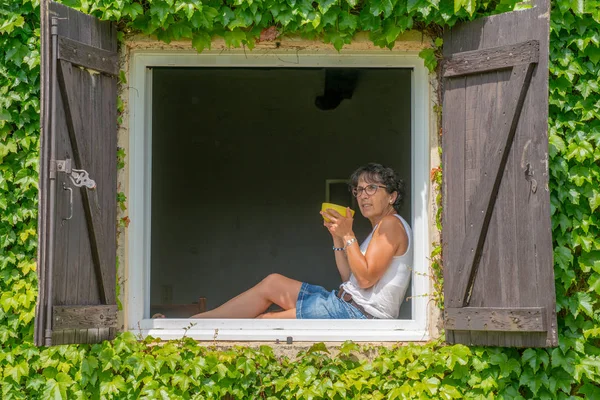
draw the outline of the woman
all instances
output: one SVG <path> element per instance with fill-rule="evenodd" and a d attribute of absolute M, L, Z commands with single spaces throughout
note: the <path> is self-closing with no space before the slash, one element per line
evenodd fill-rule
<path fill-rule="evenodd" d="M 357 199 L 362 215 L 371 221 L 373 230 L 360 247 L 352 230 L 353 220 L 349 207 L 344 216 L 331 209 L 320 213 L 330 221 L 323 223 L 332 236 L 336 264 L 343 282 L 338 291 L 327 291 L 322 287 L 300 282 L 278 274 L 271 274 L 255 286 L 215 309 L 192 316 L 192 318 L 266 318 L 333 319 L 397 318 L 410 278 L 412 259 L 411 228 L 397 213 L 404 196 L 404 184 L 394 171 L 379 164 L 371 163 L 354 171 L 351 178 L 352 192 Z M 279 305 L 284 311 L 265 312 L 273 304 Z"/>

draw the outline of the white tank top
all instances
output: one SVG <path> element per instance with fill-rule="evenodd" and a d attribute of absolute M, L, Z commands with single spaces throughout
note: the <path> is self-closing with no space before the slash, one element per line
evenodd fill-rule
<path fill-rule="evenodd" d="M 401 303 L 402 303 L 411 278 L 413 256 L 412 239 L 412 231 L 408 223 L 399 214 L 394 214 L 402 223 L 408 237 L 408 244 L 407 249 L 403 255 L 393 257 L 391 262 L 384 274 L 376 284 L 367 289 L 361 289 L 356 280 L 353 274 L 351 274 L 349 280 L 340 286 L 346 292 L 352 295 L 353 300 L 364 308 L 365 311 L 377 318 L 384 319 L 394 319 L 398 317 Z M 377 224 L 373 230 L 360 246 L 361 254 L 365 254 L 374 232 L 377 228 Z"/>

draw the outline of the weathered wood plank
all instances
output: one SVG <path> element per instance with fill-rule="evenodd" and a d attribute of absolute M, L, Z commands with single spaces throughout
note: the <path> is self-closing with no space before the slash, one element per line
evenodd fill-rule
<path fill-rule="evenodd" d="M 116 302 L 114 270 L 114 258 L 109 250 L 114 247 L 112 228 L 110 232 L 106 230 L 107 224 L 103 221 L 102 208 L 98 203 L 93 208 L 90 196 L 97 198 L 97 193 L 90 194 L 90 190 L 84 189 L 80 191 L 83 199 L 83 208 L 88 230 L 91 248 L 102 303 L 112 304 Z M 85 104 L 81 98 L 82 95 L 75 84 L 74 73 L 71 63 L 60 61 L 60 67 L 59 80 L 69 134 L 76 166 L 92 173 L 91 178 L 96 180 L 99 175 L 94 175 L 90 167 L 93 159 L 91 145 L 91 135 L 85 133 L 92 128 L 86 128 L 81 110 L 81 104 Z M 112 161 L 116 158 L 116 142 L 108 137 L 109 143 L 114 144 L 114 155 L 107 154 L 109 149 L 104 148 L 96 149 L 96 152 L 101 152 L 99 157 L 107 157 L 98 163 L 105 163 L 107 170 L 114 165 L 116 171 L 116 163 Z M 116 185 L 102 188 L 98 187 L 93 191 L 114 192 L 115 200 L 106 205 L 109 206 L 116 205 Z M 94 121 L 97 113 L 101 115 L 101 111 L 88 116 L 87 121 Z M 106 207 L 105 212 L 112 212 L 110 207 Z M 112 176 L 116 179 L 116 172 Z M 110 131 L 116 128 L 109 127 Z M 114 225 L 116 235 L 116 223 Z M 116 86 L 114 94 L 116 95 Z M 111 105 L 110 101 L 107 106 Z"/>
<path fill-rule="evenodd" d="M 78 114 L 86 117 L 76 138 L 71 154 L 79 151 L 86 169 L 98 181 L 98 187 L 93 193 L 86 190 L 76 190 L 78 221 L 71 221 L 77 228 L 83 239 L 79 240 L 79 248 L 69 249 L 69 264 L 80 263 L 76 268 L 77 286 L 70 289 L 77 294 L 78 301 L 69 304 L 95 304 L 102 303 L 115 304 L 114 291 L 115 279 L 116 202 L 116 78 L 103 75 L 95 75 L 71 66 L 74 87 L 70 87 L 75 93 L 79 101 L 76 105 Z M 66 8 L 67 12 L 66 30 L 58 33 L 94 48 L 100 48 L 113 53 L 117 51 L 116 29 L 115 25 L 78 12 L 70 8 Z M 92 234 L 90 239 L 90 225 L 96 229 Z M 73 143 L 73 135 L 68 139 Z"/>
<path fill-rule="evenodd" d="M 515 101 L 507 102 L 507 109 L 503 110 L 502 114 L 494 128 L 494 135 L 484 158 L 485 162 L 481 171 L 481 180 L 473 195 L 472 206 L 467 218 L 465 238 L 462 244 L 457 267 L 458 278 L 450 299 L 452 305 L 467 306 L 472 284 L 475 277 L 493 208 L 515 132 L 533 68 L 533 64 L 514 67 L 511 79 L 510 93 L 506 97 Z"/>
<path fill-rule="evenodd" d="M 65 177 L 61 174 L 57 174 L 56 179 L 56 208 L 54 212 L 56 215 L 56 225 L 54 229 L 55 240 L 52 277 L 52 296 L 51 303 L 53 306 L 66 304 L 68 300 L 64 294 L 68 292 L 67 285 L 73 281 L 69 275 L 70 269 L 67 264 L 68 262 L 67 252 L 69 227 L 65 226 L 62 220 L 66 215 L 69 206 L 67 196 L 64 195 L 63 186 L 65 182 Z M 55 121 L 55 132 L 52 140 L 56 148 L 56 154 L 69 154 L 69 151 L 65 144 L 69 144 L 63 133 L 66 125 L 63 109 L 62 99 L 60 95 L 60 88 L 57 87 L 58 91 L 55 95 L 55 111 L 52 117 Z M 68 15 L 69 9 L 51 2 L 51 11 L 58 19 L 56 28 L 58 35 L 64 34 L 68 34 L 69 28 L 65 22 Z M 57 340 L 63 342 L 64 332 L 61 332 L 59 336 L 55 331 L 53 334 L 53 344 Z M 64 259 L 65 263 L 61 263 Z"/>
<path fill-rule="evenodd" d="M 442 141 L 443 150 L 442 154 L 444 171 L 442 188 L 444 205 L 442 218 L 443 222 L 442 237 L 444 272 L 444 293 L 452 293 L 457 275 L 453 273 L 460 248 L 452 238 L 462 238 L 465 234 L 466 203 L 465 164 L 466 109 L 465 108 L 467 88 L 467 81 L 465 77 L 459 77 L 454 79 L 444 81 L 444 90 L 442 122 L 443 126 Z M 447 57 L 454 53 L 478 49 L 483 32 L 483 21 L 479 20 L 470 24 L 460 24 L 447 33 L 444 43 L 444 55 Z M 470 332 L 461 332 L 448 330 L 446 336 L 448 343 L 463 343 L 470 340 Z"/>
<path fill-rule="evenodd" d="M 103 338 L 100 334 L 100 329 L 98 328 L 91 328 L 87 330 L 88 334 L 87 343 L 97 343 L 101 342 Z"/>
<path fill-rule="evenodd" d="M 510 278 L 513 269 L 518 268 L 518 263 L 514 259 L 515 249 L 509 249 L 511 243 L 515 240 L 513 235 L 506 235 L 507 231 L 514 228 L 515 208 L 510 206 L 510 201 L 514 202 L 514 180 L 507 167 L 502 178 L 483 249 L 478 274 L 485 279 L 475 279 L 471 293 L 471 299 L 469 306 L 475 307 L 496 306 L 502 306 L 507 307 L 506 298 L 507 283 Z M 479 76 L 494 80 L 495 84 L 493 88 L 483 89 L 486 98 L 480 102 L 486 102 L 488 109 L 486 113 L 481 116 L 481 128 L 483 135 L 480 145 L 483 154 L 487 151 L 491 137 L 497 133 L 492 130 L 496 121 L 500 116 L 506 102 L 513 100 L 506 98 L 506 90 L 509 86 L 512 69 L 505 69 L 473 76 Z M 514 21 L 517 16 L 513 13 L 506 13 L 500 18 L 487 18 L 482 43 L 482 48 L 491 48 L 506 43 L 516 43 L 523 39 L 518 37 L 514 28 Z M 483 343 L 494 346 L 502 346 L 506 339 L 506 332 L 496 331 L 476 331 L 471 334 L 472 341 Z M 506 166 L 510 165 L 515 153 L 511 147 Z M 518 304 L 510 304 L 511 307 L 518 307 Z M 486 160 L 481 160 L 480 169 L 482 164 Z"/>
<path fill-rule="evenodd" d="M 546 332 L 547 327 L 544 308 L 540 307 L 522 308 L 516 308 L 470 307 L 462 308 L 446 308 L 444 311 L 444 320 L 446 329 L 457 330 L 488 331 L 503 331 L 508 332 L 512 331 L 527 332 Z"/>
<path fill-rule="evenodd" d="M 80 329 L 82 330 L 77 330 L 76 342 L 74 343 L 88 343 L 88 329 Z"/>
<path fill-rule="evenodd" d="M 443 77 L 448 78 L 472 74 L 476 74 L 508 68 L 519 65 L 533 63 L 537 63 L 539 56 L 539 41 L 535 40 L 531 40 L 525 42 L 504 46 L 453 54 L 444 64 L 444 68 Z"/>
<path fill-rule="evenodd" d="M 464 237 L 464 170 L 462 166 L 464 155 L 464 146 L 454 146 L 444 145 L 443 158 L 444 169 L 442 191 L 444 204 L 442 217 L 443 223 L 442 236 L 444 271 L 444 289 L 447 294 L 454 283 L 456 275 L 451 273 L 452 269 L 452 261 L 458 257 L 456 246 L 448 238 Z M 464 143 L 465 109 L 452 112 L 445 112 L 443 118 L 443 126 L 442 143 Z M 465 79 L 458 78 L 446 83 L 444 98 L 444 108 L 448 104 L 465 104 Z M 447 331 L 447 339 L 449 343 L 454 343 L 454 331 Z M 447 210 L 454 210 L 450 214 Z"/>
<path fill-rule="evenodd" d="M 115 338 L 116 330 L 114 327 L 107 328 L 103 327 L 99 327 L 101 328 L 98 328 L 99 335 L 102 340 L 102 341 L 107 340 L 111 340 Z"/>
<path fill-rule="evenodd" d="M 528 95 L 524 104 L 520 122 L 514 143 L 514 149 L 517 163 L 514 167 L 515 181 L 515 209 L 519 215 L 515 224 L 515 234 L 518 239 L 516 244 L 515 255 L 520 267 L 514 271 L 515 289 L 518 294 L 514 301 L 518 300 L 518 304 L 530 306 L 539 305 L 545 305 L 539 301 L 539 283 L 536 276 L 536 263 L 533 248 L 533 230 L 535 230 L 536 222 L 531 220 L 532 210 L 527 200 L 530 192 L 529 187 L 525 185 L 524 164 L 522 167 L 523 156 L 527 161 L 533 148 L 524 149 L 524 145 L 532 140 L 529 119 L 538 117 L 531 114 L 531 96 L 536 92 L 532 91 Z M 515 24 L 515 30 L 519 31 L 521 35 L 532 35 L 529 25 L 532 21 L 521 17 Z M 531 342 L 529 337 L 522 335 L 512 338 L 512 344 L 516 346 L 529 346 Z M 539 64 L 534 71 L 535 75 L 540 67 Z M 536 83 L 532 76 L 532 84 Z"/>
<path fill-rule="evenodd" d="M 101 49 L 97 47 L 90 46 L 72 39 L 60 35 L 58 39 L 59 50 L 58 57 L 62 60 L 67 61 L 75 65 L 83 67 L 110 75 L 117 76 L 119 72 L 118 57 L 117 53 Z"/>
<path fill-rule="evenodd" d="M 34 325 L 34 344 L 41 347 L 44 343 L 44 331 L 47 318 L 51 318 L 46 311 L 47 301 L 46 289 L 47 279 L 46 275 L 47 269 L 47 263 L 48 213 L 48 188 L 49 166 L 49 143 L 48 136 L 50 132 L 50 99 L 51 95 L 50 86 L 51 69 L 50 42 L 50 31 L 47 1 L 42 0 L 40 4 L 40 30 L 41 34 L 40 65 L 41 84 L 40 89 L 40 124 L 41 132 L 40 136 L 41 148 L 40 147 L 38 206 L 38 239 L 37 258 L 38 296 L 36 306 Z"/>
<path fill-rule="evenodd" d="M 57 174 L 57 225 L 55 231 L 56 235 L 54 277 L 54 295 L 53 306 L 64 305 L 91 304 L 98 303 L 98 295 L 95 302 L 79 298 L 78 283 L 82 272 L 93 268 L 89 255 L 89 237 L 83 214 L 79 189 L 73 186 L 66 174 Z M 58 153 L 72 159 L 73 151 L 68 133 L 68 122 L 64 110 L 63 96 L 57 95 L 58 111 L 55 116 L 57 120 L 57 134 L 55 139 Z M 62 187 L 72 188 L 73 204 L 70 204 L 70 194 Z M 73 218 L 68 221 L 64 220 L 72 206 Z M 76 107 L 84 107 L 85 97 Z M 73 23 L 68 27 L 61 27 L 65 29 L 74 29 Z M 86 115 L 86 111 L 78 110 L 78 114 Z M 75 69 L 79 75 L 83 72 L 78 69 Z M 81 292 L 86 295 L 91 291 Z"/>
<path fill-rule="evenodd" d="M 52 341 L 53 345 L 73 344 L 82 343 L 91 343 L 89 344 L 99 343 L 105 340 L 111 340 L 115 338 L 116 334 L 116 328 L 91 328 L 87 329 L 74 329 L 54 330 L 53 332 Z"/>
<path fill-rule="evenodd" d="M 97 305 L 93 306 L 53 306 L 53 330 L 77 329 L 105 327 L 105 328 L 117 326 L 117 305 Z"/>
<path fill-rule="evenodd" d="M 488 161 L 484 158 L 490 138 L 494 135 L 493 128 L 494 119 L 497 118 L 495 111 L 499 99 L 497 95 L 498 77 L 497 72 L 493 71 L 487 73 L 467 75 L 467 100 L 465 104 L 468 113 L 472 112 L 472 120 L 468 126 L 465 144 L 465 182 L 466 214 L 468 215 L 471 209 L 475 191 L 480 183 L 482 178 L 481 174 L 482 166 Z M 469 307 L 480 307 L 485 305 L 488 300 L 489 304 L 502 305 L 498 298 L 500 289 L 498 264 L 494 265 L 493 259 L 497 253 L 497 248 L 493 245 L 487 247 L 488 252 L 483 253 L 491 263 L 481 262 L 480 267 L 485 279 L 475 279 Z M 497 45 L 493 37 L 496 26 L 486 19 L 479 47 L 490 48 Z M 482 331 L 470 331 L 471 340 L 485 340 L 490 341 L 490 332 Z M 480 290 L 485 292 L 485 297 L 479 296 Z M 493 335 L 501 335 L 503 332 L 493 332 Z"/>
<path fill-rule="evenodd" d="M 52 333 L 51 340 L 53 345 L 64 344 L 65 340 L 64 341 L 65 331 L 61 330 L 62 331 L 57 331 L 53 330 Z"/>
<path fill-rule="evenodd" d="M 442 115 L 442 134 L 440 140 L 440 144 L 444 150 L 441 157 L 442 166 L 446 169 L 447 161 L 447 153 L 445 147 L 445 132 L 450 131 L 454 131 L 451 124 L 449 124 L 445 112 Z M 454 83 L 459 80 L 446 80 L 440 82 L 441 88 L 443 90 L 442 97 L 442 105 L 444 110 L 452 104 L 449 101 L 448 97 L 452 91 Z M 444 57 L 450 56 L 453 52 L 457 52 L 454 49 L 452 37 L 453 30 L 449 29 L 444 32 L 443 41 L 444 39 L 444 45 L 442 49 Z M 447 182 L 443 173 L 441 190 L 442 194 L 443 208 L 447 206 L 446 202 L 447 196 Z M 442 252 L 443 260 L 447 259 L 447 256 L 451 249 L 446 241 L 442 240 Z M 448 343 L 454 343 L 454 331 L 448 330 L 446 334 L 446 339 Z M 442 226 L 445 227 L 448 219 L 446 213 L 442 212 Z M 448 284 L 446 276 L 444 276 L 446 286 Z M 455 91 L 455 95 L 459 92 Z"/>
<path fill-rule="evenodd" d="M 64 329 L 66 330 L 62 330 L 63 335 L 59 342 L 58 340 L 53 342 L 55 344 L 70 344 L 75 343 L 78 338 L 77 330 L 73 329 Z"/>
<path fill-rule="evenodd" d="M 97 281 L 94 271 L 94 264 L 91 253 L 90 239 L 84 211 L 81 189 L 74 187 L 70 181 L 64 174 L 60 174 L 59 179 L 63 180 L 68 186 L 73 188 L 73 219 L 64 222 L 65 256 L 58 259 L 63 261 L 60 268 L 66 279 L 62 285 L 66 288 L 57 305 L 84 305 L 101 304 Z M 82 134 L 86 134 L 89 129 L 89 118 L 97 112 L 90 107 L 91 99 L 99 94 L 89 90 L 97 85 L 100 76 L 96 75 L 92 80 L 89 72 L 81 68 L 73 68 L 70 63 L 63 61 L 58 62 L 69 65 L 73 74 L 72 82 L 73 90 L 81 93 L 75 106 L 76 119 L 84 115 L 84 122 L 88 122 L 83 128 Z M 66 37 L 74 38 L 78 41 L 92 45 L 90 32 L 93 26 L 87 17 L 83 17 L 75 10 L 69 8 L 66 17 L 66 23 L 61 24 L 59 34 Z M 60 153 L 73 160 L 75 151 L 71 142 L 64 103 L 62 103 L 61 114 L 65 122 L 60 132 Z M 67 196 L 63 196 L 63 202 L 67 203 Z M 65 204 L 63 210 L 67 209 L 69 205 Z M 62 92 L 61 101 L 65 94 Z"/>
<path fill-rule="evenodd" d="M 98 178 L 97 182 L 98 186 L 94 192 L 87 192 L 94 211 L 94 219 L 103 227 L 102 240 L 98 243 L 99 253 L 105 256 L 101 264 L 104 287 L 107 293 L 113 294 L 106 299 L 111 304 L 116 303 L 115 271 L 116 263 L 116 243 L 117 227 L 115 223 L 117 219 L 117 139 L 116 130 L 106 126 L 105 121 L 116 121 L 114 126 L 116 129 L 117 109 L 117 79 L 105 77 L 96 82 L 96 95 L 90 99 L 90 108 L 97 111 L 93 116 L 90 127 L 88 139 L 97 153 L 93 155 L 91 168 Z M 105 24 L 99 23 L 91 31 L 91 46 L 100 47 L 112 52 L 117 52 L 117 32 L 115 24 Z M 109 332 L 107 338 L 113 338 Z M 93 206 L 100 203 L 100 208 Z"/>
<path fill-rule="evenodd" d="M 79 302 L 68 304 L 97 304 L 104 303 L 100 276 L 95 251 L 95 245 L 91 242 L 95 239 L 90 235 L 90 227 L 85 197 L 87 189 L 77 188 L 79 229 L 86 238 L 81 244 L 82 248 L 78 255 L 75 259 L 87 266 L 86 268 L 78 268 L 78 281 L 77 289 Z M 76 139 L 77 142 L 71 145 L 77 146 L 78 150 L 90 155 L 85 157 L 87 163 L 96 161 L 98 154 L 90 154 L 89 149 L 96 149 L 99 153 L 103 148 L 102 143 L 95 143 L 97 131 L 102 129 L 97 124 L 96 116 L 100 111 L 93 103 L 97 101 L 106 101 L 100 92 L 98 87 L 107 79 L 98 75 L 92 75 L 85 70 L 78 68 L 72 68 L 73 82 L 82 93 L 79 113 L 88 117 L 89 121 Z M 79 41 L 96 48 L 111 50 L 103 46 L 97 36 L 101 35 L 100 30 L 105 24 L 89 23 L 85 17 L 77 16 L 79 23 L 72 28 L 77 30 L 73 34 Z M 98 169 L 88 164 L 81 168 L 85 168 L 100 186 Z M 72 135 L 68 135 L 72 144 L 73 140 Z M 102 206 L 104 202 L 97 202 Z"/>
<path fill-rule="evenodd" d="M 529 211 L 520 215 L 517 227 L 519 240 L 517 244 L 517 257 L 521 266 L 531 266 L 519 270 L 517 276 L 521 304 L 527 306 L 539 305 L 545 307 L 549 330 L 545 336 L 525 336 L 519 339 L 519 345 L 524 347 L 539 346 L 556 346 L 558 342 L 557 336 L 553 257 L 550 215 L 550 204 L 548 188 L 548 77 L 549 6 L 547 0 L 537 0 L 535 4 L 536 8 L 525 14 L 525 18 L 518 19 L 516 28 L 523 37 L 533 37 L 539 39 L 541 51 L 539 61 L 532 78 L 532 86 L 527 96 L 514 146 L 516 151 L 515 157 L 517 161 L 515 168 L 516 182 L 515 191 L 516 209 Z M 537 187 L 533 187 L 534 181 Z"/>
<path fill-rule="evenodd" d="M 100 253 L 108 256 L 101 265 L 104 270 L 102 274 L 108 281 L 103 282 L 106 291 L 113 295 L 108 299 L 116 304 L 116 274 L 115 269 L 116 261 L 117 209 L 117 138 L 116 131 L 111 131 L 104 127 L 104 121 L 111 120 L 116 122 L 117 116 L 117 80 L 105 77 L 101 81 L 98 89 L 100 96 L 92 100 L 92 107 L 102 111 L 95 115 L 92 125 L 95 129 L 92 133 L 93 142 L 96 149 L 101 149 L 100 157 L 96 157 L 94 161 L 94 167 L 99 178 L 99 182 L 103 186 L 96 189 L 97 200 L 90 196 L 89 202 L 99 201 L 103 206 L 102 210 L 95 209 L 95 217 L 102 226 L 104 238 L 98 245 Z M 103 46 L 113 35 L 115 39 L 109 41 L 116 46 L 116 32 L 113 26 L 105 26 L 107 31 L 102 34 Z M 106 334 L 110 337 L 110 333 Z"/>

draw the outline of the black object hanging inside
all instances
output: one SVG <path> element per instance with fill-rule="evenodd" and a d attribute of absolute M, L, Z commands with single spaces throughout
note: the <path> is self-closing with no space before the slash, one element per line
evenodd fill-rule
<path fill-rule="evenodd" d="M 353 68 L 333 68 L 325 70 L 325 85 L 324 94 L 315 98 L 315 105 L 322 110 L 332 110 L 338 107 L 344 99 L 351 99 L 357 83 L 359 71 Z"/>

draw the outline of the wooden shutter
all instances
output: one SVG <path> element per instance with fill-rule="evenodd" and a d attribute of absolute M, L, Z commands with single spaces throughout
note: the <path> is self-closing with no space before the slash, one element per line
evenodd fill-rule
<path fill-rule="evenodd" d="M 544 347 L 557 345 L 555 302 L 548 180 L 548 67 L 549 3 L 545 0 L 536 2 L 534 8 L 487 17 L 457 26 L 444 33 L 443 103 L 443 196 L 444 200 L 442 236 L 443 246 L 445 310 L 444 315 L 447 341 L 451 343 L 524 347 Z"/>
<path fill-rule="evenodd" d="M 40 172 L 38 273 L 39 277 L 39 291 L 35 324 L 35 345 L 94 342 L 110 339 L 114 335 L 116 323 L 116 179 L 117 87 L 118 63 L 116 30 L 114 26 L 51 1 L 43 1 L 42 6 L 42 138 Z"/>

